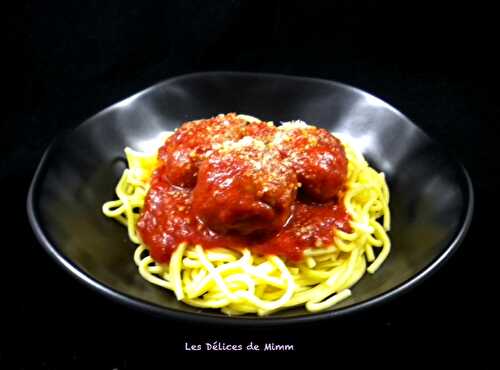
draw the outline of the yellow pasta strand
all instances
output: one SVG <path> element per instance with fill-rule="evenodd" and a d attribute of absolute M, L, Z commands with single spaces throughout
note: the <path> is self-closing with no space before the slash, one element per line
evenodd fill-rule
<path fill-rule="evenodd" d="M 384 175 L 371 168 L 361 154 L 345 139 L 341 137 L 348 160 L 348 177 L 344 205 L 351 217 L 352 233 L 335 230 L 335 245 L 311 248 L 304 251 L 304 260 L 297 264 L 288 264 L 278 256 L 254 256 L 249 249 L 238 251 L 225 248 L 214 248 L 206 251 L 200 246 L 181 243 L 173 253 L 168 264 L 158 264 L 151 258 L 145 245 L 141 243 L 136 227 L 138 212 L 142 207 L 149 188 L 149 181 L 157 163 L 157 152 L 141 153 L 126 147 L 125 152 L 128 164 L 115 189 L 117 199 L 104 203 L 102 213 L 127 227 L 130 240 L 137 245 L 133 258 L 142 277 L 151 283 L 174 292 L 177 299 L 191 306 L 207 309 L 219 309 L 227 315 L 239 315 L 248 314 L 267 315 L 278 310 L 296 306 L 304 306 L 310 312 L 317 312 L 328 309 L 351 296 L 351 288 L 362 278 L 366 271 L 374 274 L 390 254 L 391 244 L 387 233 L 390 229 L 389 191 Z"/>

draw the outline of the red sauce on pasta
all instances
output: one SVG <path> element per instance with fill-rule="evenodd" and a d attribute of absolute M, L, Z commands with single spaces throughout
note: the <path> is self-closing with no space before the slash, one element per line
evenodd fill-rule
<path fill-rule="evenodd" d="M 257 254 L 277 255 L 291 261 L 300 261 L 305 249 L 334 244 L 334 229 L 350 232 L 349 217 L 341 202 L 347 175 L 347 160 L 341 142 L 325 130 L 310 126 L 278 128 L 267 122 L 247 123 L 233 114 L 184 123 L 166 142 L 159 152 L 159 165 L 153 175 L 150 188 L 137 225 L 140 237 L 156 262 L 167 262 L 180 243 L 199 244 L 204 247 L 249 248 Z"/>

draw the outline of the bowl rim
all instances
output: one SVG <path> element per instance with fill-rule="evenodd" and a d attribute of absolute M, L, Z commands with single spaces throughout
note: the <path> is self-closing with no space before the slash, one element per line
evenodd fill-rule
<path fill-rule="evenodd" d="M 463 241 L 470 226 L 472 219 L 474 207 L 474 192 L 471 179 L 466 169 L 461 163 L 448 153 L 449 160 L 455 162 L 465 179 L 467 204 L 461 225 L 453 239 L 443 251 L 416 274 L 397 286 L 370 299 L 341 308 L 328 311 L 288 317 L 229 316 L 217 315 L 202 311 L 198 312 L 191 312 L 169 308 L 134 297 L 116 290 L 98 281 L 75 265 L 57 246 L 52 244 L 45 234 L 36 214 L 36 191 L 41 180 L 42 173 L 46 170 L 48 158 L 54 147 L 66 135 L 60 134 L 52 142 L 45 151 L 37 167 L 28 191 L 26 205 L 28 220 L 38 241 L 46 252 L 55 260 L 58 265 L 83 284 L 114 301 L 137 310 L 161 317 L 180 320 L 189 320 L 194 323 L 236 326 L 273 326 L 278 325 L 301 324 L 342 317 L 366 310 L 392 300 L 397 296 L 407 292 L 425 280 L 441 267 L 454 253 Z M 87 119 L 70 131 L 75 131 L 91 123 L 96 118 L 122 105 L 126 102 L 147 94 L 160 86 L 188 78 L 203 76 L 234 76 L 254 78 L 261 77 L 287 79 L 330 84 L 377 100 L 396 114 L 407 121 L 431 141 L 439 146 L 433 138 L 428 135 L 408 117 L 386 102 L 354 86 L 332 80 L 280 74 L 226 71 L 208 71 L 191 73 L 164 79 L 143 90 L 105 108 Z"/>

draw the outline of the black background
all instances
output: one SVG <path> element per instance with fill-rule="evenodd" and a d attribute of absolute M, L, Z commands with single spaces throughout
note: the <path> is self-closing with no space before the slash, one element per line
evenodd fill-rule
<path fill-rule="evenodd" d="M 2 322 L 0 360 L 11 368 L 91 368 L 118 369 L 141 368 L 157 362 L 162 369 L 172 365 L 170 354 L 184 359 L 193 354 L 184 351 L 184 343 L 201 344 L 215 341 L 236 344 L 275 342 L 294 345 L 296 354 L 326 355 L 333 359 L 351 353 L 347 360 L 388 361 L 382 353 L 392 353 L 398 344 L 408 351 L 407 363 L 437 351 L 446 360 L 470 353 L 473 344 L 479 344 L 484 352 L 477 359 L 493 353 L 487 350 L 488 334 L 494 330 L 492 292 L 488 285 L 495 280 L 492 254 L 498 246 L 493 222 L 499 166 L 496 156 L 499 109 L 494 94 L 497 66 L 493 53 L 498 46 L 498 32 L 493 10 L 474 2 L 437 7 L 419 2 L 402 2 L 397 7 L 376 1 L 285 2 L 276 0 L 263 2 L 227 1 L 126 1 L 46 2 L 24 1 L 3 13 L 7 30 L 4 51 L 3 87 L 10 97 L 3 100 L 4 115 L 1 129 L 2 243 Z M 27 221 L 25 203 L 28 186 L 44 149 L 63 129 L 72 128 L 101 109 L 163 79 L 192 71 L 233 70 L 280 73 L 334 79 L 370 92 L 398 108 L 454 154 L 470 172 L 476 193 L 475 217 L 464 244 L 442 269 L 413 291 L 395 301 L 355 317 L 304 327 L 241 330 L 198 326 L 153 318 L 117 305 L 89 290 L 56 266 L 35 240 Z M 452 352 L 442 349 L 452 343 Z"/>

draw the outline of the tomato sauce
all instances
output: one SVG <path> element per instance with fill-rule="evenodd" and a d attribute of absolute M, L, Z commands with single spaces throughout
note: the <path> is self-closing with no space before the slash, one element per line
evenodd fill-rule
<path fill-rule="evenodd" d="M 276 182 L 277 166 L 267 163 L 267 167 L 257 163 L 259 171 L 249 172 L 248 180 L 241 175 L 235 175 L 234 180 L 240 184 L 233 189 L 224 185 L 231 183 L 229 168 L 217 167 L 214 176 L 202 176 L 198 182 L 205 178 L 220 177 L 224 179 L 214 194 L 203 193 L 203 198 L 210 204 L 211 196 L 223 199 L 222 203 L 213 203 L 213 214 L 217 216 L 233 206 L 236 215 L 242 209 L 253 209 L 242 202 L 248 198 L 251 205 L 262 204 L 274 211 L 278 215 L 283 215 L 281 201 L 284 193 L 288 197 L 293 196 L 290 202 L 286 203 L 288 218 L 279 224 L 279 229 L 270 228 L 268 232 L 248 233 L 236 228 L 227 228 L 226 232 L 216 232 L 210 228 L 193 206 L 193 194 L 197 192 L 191 187 L 183 187 L 168 181 L 170 168 L 160 157 L 160 163 L 153 175 L 150 188 L 137 225 L 140 237 L 155 261 L 162 263 L 168 262 L 172 254 L 180 243 L 199 244 L 206 248 L 222 247 L 235 249 L 248 248 L 259 255 L 277 255 L 288 261 L 297 262 L 301 260 L 305 249 L 331 245 L 334 241 L 334 230 L 339 229 L 350 233 L 349 216 L 341 202 L 343 189 L 326 201 L 308 197 L 307 193 L 285 191 L 284 187 L 290 185 L 290 177 L 284 177 L 285 180 Z M 274 129 L 270 125 L 260 124 L 245 126 L 243 136 L 265 137 L 264 142 L 272 142 Z M 347 163 L 344 156 L 341 160 L 333 161 L 335 173 L 347 173 Z M 262 189 L 257 188 L 260 183 L 265 183 L 265 188 L 272 188 L 266 195 L 261 195 Z M 343 148 L 335 148 L 335 156 L 344 155 Z M 233 216 L 235 224 L 241 225 L 241 215 Z M 241 192 L 248 188 L 249 193 L 243 197 Z M 286 162 L 286 154 L 280 161 Z M 250 158 L 254 162 L 261 157 Z M 345 183 L 345 175 L 340 179 Z"/>

